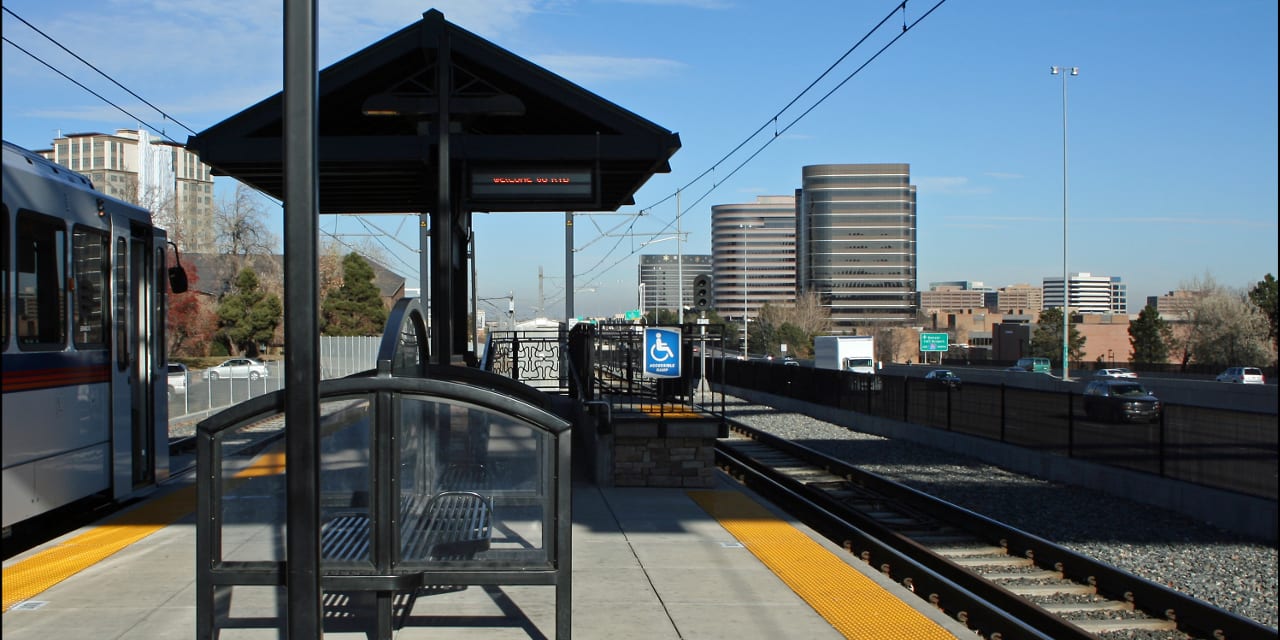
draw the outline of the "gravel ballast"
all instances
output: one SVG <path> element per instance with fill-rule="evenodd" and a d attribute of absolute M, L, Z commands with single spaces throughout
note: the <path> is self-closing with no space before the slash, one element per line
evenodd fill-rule
<path fill-rule="evenodd" d="M 1277 547 L 1201 523 L 1183 515 L 1108 495 L 1097 491 L 1051 482 L 1016 473 L 976 460 L 906 441 L 863 433 L 797 413 L 789 413 L 727 397 L 726 417 L 804 445 L 1020 529 L 1275 629 L 1278 616 Z"/>

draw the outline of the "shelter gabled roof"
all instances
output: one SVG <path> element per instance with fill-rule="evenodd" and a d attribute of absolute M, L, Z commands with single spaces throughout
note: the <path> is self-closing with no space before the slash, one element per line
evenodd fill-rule
<path fill-rule="evenodd" d="M 446 43 L 451 77 L 449 151 L 455 167 L 472 170 L 588 170 L 596 176 L 591 202 L 568 202 L 554 197 L 478 203 L 465 195 L 466 172 L 453 170 L 454 187 L 474 211 L 511 211 L 613 210 L 633 202 L 633 195 L 653 174 L 669 172 L 668 160 L 680 147 L 679 136 L 447 21 L 439 11 L 431 10 L 415 23 L 319 72 L 319 206 L 322 213 L 426 212 L 435 208 L 437 175 L 433 107 L 439 104 L 436 67 L 442 41 Z M 230 175 L 280 199 L 283 195 L 282 94 L 277 94 L 192 137 L 187 144 L 218 175 Z M 397 105 L 401 116 L 366 115 L 389 103 Z"/>

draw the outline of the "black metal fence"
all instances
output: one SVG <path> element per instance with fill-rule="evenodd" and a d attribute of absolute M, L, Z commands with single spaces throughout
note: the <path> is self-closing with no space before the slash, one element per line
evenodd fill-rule
<path fill-rule="evenodd" d="M 712 363 L 719 359 L 723 348 L 723 325 L 704 325 L 686 324 L 681 329 L 681 377 L 664 379 L 647 376 L 644 371 L 644 327 L 637 325 L 591 327 L 588 339 L 581 347 L 585 361 L 579 366 L 590 373 L 588 396 L 606 398 L 615 411 L 635 409 L 643 405 L 659 412 L 689 404 L 710 408 L 723 404 L 723 392 L 712 391 L 711 383 L 719 383 L 718 379 L 710 379 L 708 385 L 703 385 L 703 366 L 711 373 Z M 675 325 L 663 325 L 667 329 L 675 329 Z"/>
<path fill-rule="evenodd" d="M 1153 423 L 1115 423 L 1093 420 L 1086 415 L 1079 393 L 1036 390 L 1001 384 L 965 383 L 960 389 L 932 384 L 925 379 L 901 376 L 875 376 L 822 369 L 722 359 L 723 378 L 728 385 L 762 391 L 840 409 L 976 436 L 1014 445 L 1271 499 L 1277 499 L 1278 425 L 1277 415 L 1164 402 L 1160 420 Z"/>

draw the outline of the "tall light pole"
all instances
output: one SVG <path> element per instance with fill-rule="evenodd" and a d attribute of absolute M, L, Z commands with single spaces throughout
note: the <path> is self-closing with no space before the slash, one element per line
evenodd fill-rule
<path fill-rule="evenodd" d="M 641 317 L 642 324 L 644 324 L 645 305 L 644 296 L 646 285 L 646 283 L 642 282 L 638 284 L 639 298 L 639 303 L 638 305 Z"/>
<path fill-rule="evenodd" d="M 682 237 L 681 228 L 681 192 L 678 188 L 676 196 L 677 213 L 676 218 L 677 230 L 676 234 L 677 244 L 677 325 L 683 326 L 683 288 L 684 284 L 683 277 Z"/>
<path fill-rule="evenodd" d="M 1063 305 L 1062 309 L 1063 321 L 1062 354 L 1063 360 L 1062 377 L 1064 381 L 1069 379 L 1069 276 L 1067 263 L 1068 233 L 1068 189 L 1067 118 L 1067 76 L 1077 76 L 1079 72 L 1079 67 L 1067 67 L 1051 66 L 1051 75 L 1060 75 L 1062 80 L 1062 107 L 1063 139 Z"/>
<path fill-rule="evenodd" d="M 746 335 L 748 335 L 748 325 L 746 325 L 746 290 L 751 278 L 751 272 L 746 266 L 746 260 L 748 260 L 748 255 L 746 255 L 746 230 L 753 228 L 750 224 L 741 224 L 736 227 L 742 230 L 742 360 L 749 360 L 751 352 L 746 341 Z"/>

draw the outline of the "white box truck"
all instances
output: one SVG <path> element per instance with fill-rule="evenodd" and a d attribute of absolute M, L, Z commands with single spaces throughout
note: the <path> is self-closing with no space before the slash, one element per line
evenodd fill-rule
<path fill-rule="evenodd" d="M 881 365 L 875 359 L 874 336 L 815 336 L 814 341 L 814 349 L 815 367 L 869 374 L 875 374 Z"/>
<path fill-rule="evenodd" d="M 853 372 L 860 375 L 854 377 L 852 389 L 878 391 L 882 389 L 882 382 L 877 373 L 883 364 L 875 360 L 874 336 L 816 336 L 814 344 L 815 367 L 836 370 Z"/>

